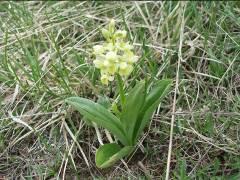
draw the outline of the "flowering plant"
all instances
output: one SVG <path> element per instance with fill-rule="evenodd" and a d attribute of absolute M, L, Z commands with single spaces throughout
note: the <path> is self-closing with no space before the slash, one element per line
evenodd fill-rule
<path fill-rule="evenodd" d="M 157 81 L 154 85 L 148 85 L 150 84 L 143 81 L 138 82 L 129 92 L 124 92 L 124 87 L 119 84 L 121 101 L 121 109 L 119 113 L 114 113 L 99 103 L 96 103 L 88 99 L 77 97 L 70 97 L 66 99 L 66 102 L 71 105 L 76 109 L 84 116 L 84 120 L 92 122 L 106 129 L 114 135 L 115 139 L 115 143 L 104 144 L 97 150 L 95 159 L 97 167 L 102 168 L 106 168 L 111 166 L 122 158 L 130 154 L 134 149 L 138 140 L 138 139 L 145 127 L 148 123 L 153 113 L 164 96 L 168 93 L 172 83 L 172 80 L 167 79 Z M 107 85 L 109 81 L 114 81 L 114 75 L 117 75 L 118 79 L 125 78 L 130 74 L 133 69 L 133 63 L 137 62 L 138 57 L 134 55 L 132 45 L 128 42 L 125 41 L 127 35 L 126 31 L 116 30 L 115 27 L 115 22 L 112 20 L 109 24 L 107 29 L 102 29 L 102 33 L 106 40 L 105 44 L 93 46 L 95 58 L 94 62 L 95 66 L 101 70 L 101 82 Z"/>

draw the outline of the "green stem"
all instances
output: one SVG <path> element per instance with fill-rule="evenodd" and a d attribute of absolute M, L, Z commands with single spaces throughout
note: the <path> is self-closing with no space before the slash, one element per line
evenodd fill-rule
<path fill-rule="evenodd" d="M 117 80 L 118 86 L 120 97 L 120 98 L 121 105 L 122 109 L 125 103 L 125 100 L 124 87 L 122 79 L 120 75 L 118 73 L 117 76 Z"/>

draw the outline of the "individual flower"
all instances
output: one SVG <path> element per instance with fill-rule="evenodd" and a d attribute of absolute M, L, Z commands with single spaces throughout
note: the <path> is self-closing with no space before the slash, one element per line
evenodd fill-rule
<path fill-rule="evenodd" d="M 121 62 L 119 70 L 119 74 L 122 76 L 127 76 L 132 72 L 133 68 L 133 66 L 128 64 L 125 62 Z"/>
<path fill-rule="evenodd" d="M 104 47 L 101 45 L 95 45 L 93 48 L 94 54 L 97 55 L 104 53 Z"/>
<path fill-rule="evenodd" d="M 114 35 L 114 38 L 122 40 L 122 39 L 126 38 L 127 32 L 124 30 L 117 30 Z"/>
<path fill-rule="evenodd" d="M 122 61 L 126 61 L 127 63 L 132 64 L 136 62 L 137 62 L 138 58 L 138 56 L 134 55 L 133 52 L 129 51 L 125 53 L 124 53 L 122 57 Z"/>
<path fill-rule="evenodd" d="M 120 76 L 125 77 L 129 76 L 133 69 L 133 64 L 138 61 L 138 56 L 135 55 L 133 51 L 133 45 L 126 41 L 127 33 L 125 30 L 116 30 L 115 24 L 115 20 L 111 20 L 107 27 L 108 28 L 103 28 L 101 31 L 103 36 L 106 40 L 107 41 L 100 45 L 95 45 L 93 48 L 93 52 L 95 56 L 95 60 L 93 62 L 96 68 L 100 69 L 101 75 L 101 82 L 106 85 L 108 85 L 108 82 L 114 80 L 114 76 L 115 74 L 119 74 Z"/>
<path fill-rule="evenodd" d="M 118 57 L 116 53 L 117 52 L 111 51 L 110 51 L 106 53 L 106 60 L 110 62 L 117 62 L 118 61 Z"/>
<path fill-rule="evenodd" d="M 101 78 L 101 82 L 106 85 L 108 85 L 109 80 L 110 81 L 113 81 L 114 79 L 114 77 L 107 74 L 102 74 Z"/>

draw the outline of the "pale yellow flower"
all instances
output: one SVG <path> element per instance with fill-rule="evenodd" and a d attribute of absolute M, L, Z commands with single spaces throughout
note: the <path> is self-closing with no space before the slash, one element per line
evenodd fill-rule
<path fill-rule="evenodd" d="M 133 52 L 129 51 L 128 51 L 124 53 L 122 57 L 122 61 L 125 61 L 129 63 L 129 64 L 133 64 L 133 63 L 137 62 L 138 58 L 138 56 L 134 55 Z"/>
<path fill-rule="evenodd" d="M 102 28 L 102 33 L 106 40 L 106 42 L 101 45 L 97 45 L 93 47 L 93 51 L 96 57 L 96 58 L 93 62 L 96 67 L 100 69 L 101 75 L 101 82 L 104 84 L 108 85 L 109 81 L 113 81 L 115 76 L 113 75 L 118 74 L 125 77 L 129 76 L 133 69 L 133 65 L 136 61 L 137 63 L 138 58 L 133 52 L 133 47 L 129 42 L 125 42 L 125 39 L 128 33 L 124 30 L 116 30 L 115 27 L 115 21 L 111 20 L 107 28 L 108 29 Z"/>
<path fill-rule="evenodd" d="M 111 42 L 104 44 L 104 46 L 105 50 L 109 51 L 113 51 L 115 47 L 112 42 Z"/>
<path fill-rule="evenodd" d="M 127 32 L 124 30 L 118 30 L 114 33 L 114 37 L 117 39 L 122 39 L 126 38 Z"/>
<path fill-rule="evenodd" d="M 108 60 L 104 60 L 103 62 L 103 66 L 106 68 L 108 68 L 110 66 L 110 62 Z"/>
<path fill-rule="evenodd" d="M 104 74 L 101 76 L 101 82 L 106 85 L 108 85 L 108 76 Z"/>
<path fill-rule="evenodd" d="M 116 64 L 111 64 L 108 68 L 108 69 L 109 74 L 113 74 L 112 75 L 116 73 L 118 69 Z"/>
<path fill-rule="evenodd" d="M 94 47 L 93 45 L 94 54 L 97 55 L 104 53 L 104 47 L 101 45 L 95 45 Z"/>
<path fill-rule="evenodd" d="M 111 62 L 117 62 L 118 61 L 118 57 L 116 53 L 117 52 L 111 51 L 110 51 L 106 53 L 106 59 Z"/>
<path fill-rule="evenodd" d="M 101 82 L 106 85 L 108 85 L 109 80 L 110 81 L 113 81 L 114 79 L 114 77 L 112 76 L 106 75 L 108 74 L 102 74 L 101 78 Z"/>
<path fill-rule="evenodd" d="M 124 70 L 125 69 L 129 66 L 128 65 L 126 62 L 121 62 L 119 68 L 120 66 L 120 69 Z"/>
<path fill-rule="evenodd" d="M 96 67 L 98 68 L 102 68 L 103 64 L 100 60 L 94 60 L 93 62 Z"/>
<path fill-rule="evenodd" d="M 133 49 L 133 48 L 132 44 L 131 46 L 129 42 L 125 43 L 124 43 L 122 48 L 126 51 L 129 51 Z"/>

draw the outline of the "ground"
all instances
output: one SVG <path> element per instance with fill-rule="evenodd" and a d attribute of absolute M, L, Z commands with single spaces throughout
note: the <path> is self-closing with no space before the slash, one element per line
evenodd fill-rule
<path fill-rule="evenodd" d="M 17 2 L 13 1 L 2 1 L 0 5 L 0 146 L 0 178 L 5 177 L 9 179 L 92 179 L 96 178 L 117 179 L 165 179 L 167 171 L 167 164 L 170 163 L 169 179 L 240 179 L 240 19 L 240 2 L 167 2 L 142 1 L 136 2 L 118 2 L 32 1 Z M 95 129 L 85 124 L 81 115 L 65 103 L 64 99 L 70 96 L 75 95 L 95 100 L 102 94 L 111 97 L 116 88 L 115 81 L 108 86 L 103 86 L 99 80 L 99 72 L 93 65 L 92 46 L 103 40 L 100 31 L 113 17 L 116 21 L 118 28 L 125 29 L 128 33 L 128 40 L 134 44 L 134 50 L 140 58 L 133 71 L 126 83 L 130 85 L 134 81 L 146 78 L 160 79 L 165 78 L 173 79 L 174 83 L 171 91 L 161 103 L 152 119 L 151 123 L 142 136 L 134 153 L 129 157 L 124 159 L 125 163 L 119 162 L 111 168 L 103 170 L 97 168 L 94 161 L 94 155 L 99 143 Z M 104 142 L 108 142 L 104 130 L 99 128 Z M 166 159 L 171 148 L 171 160 Z M 170 140 L 173 146 L 168 146 Z"/>

